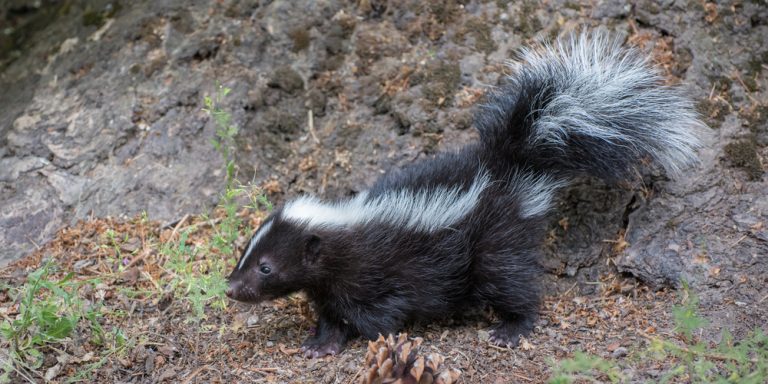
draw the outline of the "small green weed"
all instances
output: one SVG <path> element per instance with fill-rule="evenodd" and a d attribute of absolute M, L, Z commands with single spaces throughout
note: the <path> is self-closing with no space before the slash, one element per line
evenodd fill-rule
<path fill-rule="evenodd" d="M 575 380 L 597 382 L 605 381 L 597 378 L 602 375 L 611 382 L 617 382 L 623 378 L 618 368 L 608 361 L 596 356 L 591 356 L 581 352 L 576 352 L 573 358 L 561 361 L 557 370 L 557 374 L 550 380 L 550 384 L 564 384 L 573 382 Z"/>
<path fill-rule="evenodd" d="M 249 184 L 241 184 L 236 177 L 236 170 L 233 152 L 235 148 L 235 137 L 239 131 L 238 127 L 232 123 L 232 118 L 230 113 L 221 107 L 222 100 L 231 92 L 230 88 L 219 85 L 216 95 L 212 97 L 206 96 L 204 100 L 205 107 L 203 110 L 213 117 L 216 125 L 216 137 L 212 140 L 212 144 L 221 155 L 225 163 L 226 170 L 225 189 L 221 197 L 219 207 L 224 210 L 225 214 L 219 225 L 214 228 L 215 235 L 212 240 L 212 247 L 218 250 L 221 254 L 228 255 L 233 253 L 232 245 L 243 228 L 243 221 L 237 213 L 243 208 L 255 211 L 262 209 L 271 210 L 273 206 L 259 188 Z M 243 207 L 238 201 L 244 197 L 250 202 Z M 245 229 L 250 232 L 250 227 Z"/>
<path fill-rule="evenodd" d="M 219 85 L 217 92 L 213 97 L 205 96 L 203 110 L 213 118 L 216 125 L 216 136 L 212 140 L 213 147 L 220 153 L 225 164 L 225 187 L 220 199 L 218 207 L 224 213 L 219 221 L 209 219 L 205 221 L 214 223 L 212 239 L 204 244 L 194 245 L 188 244 L 190 231 L 182 232 L 178 241 L 163 245 L 162 253 L 168 256 L 165 267 L 173 276 L 169 284 L 172 291 L 192 305 L 194 319 L 198 321 L 205 316 L 205 309 L 208 304 L 217 308 L 223 308 L 227 305 L 224 294 L 226 287 L 226 274 L 229 267 L 224 260 L 235 252 L 234 245 L 241 232 L 250 232 L 251 228 L 245 224 L 241 214 L 243 209 L 253 212 L 263 209 L 268 211 L 272 209 L 272 205 L 258 187 L 241 184 L 236 177 L 236 168 L 234 159 L 235 137 L 239 131 L 238 127 L 232 123 L 232 115 L 221 107 L 222 100 L 232 91 L 228 88 Z"/>
<path fill-rule="evenodd" d="M 213 97 L 207 96 L 204 97 L 204 106 L 203 111 L 209 114 L 214 120 L 217 128 L 216 135 L 211 141 L 215 149 L 221 154 L 225 163 L 227 190 L 231 187 L 234 180 L 235 168 L 235 163 L 233 157 L 233 153 L 235 149 L 235 137 L 239 131 L 238 127 L 232 123 L 232 117 L 229 112 L 221 108 L 221 104 L 224 98 L 231 92 L 230 88 L 219 85 L 217 92 Z"/>
<path fill-rule="evenodd" d="M 676 331 L 681 342 L 676 342 L 655 337 L 649 338 L 650 344 L 646 351 L 639 351 L 636 356 L 642 359 L 653 359 L 673 362 L 661 376 L 658 382 L 729 383 L 745 383 L 750 384 L 765 383 L 768 378 L 768 338 L 759 328 L 737 342 L 727 330 L 723 332 L 720 343 L 713 348 L 709 343 L 697 339 L 694 335 L 694 331 L 707 326 L 708 322 L 698 314 L 699 299 L 691 293 L 687 283 L 683 282 L 683 299 L 681 305 L 675 306 L 672 311 Z M 621 363 L 577 352 L 573 358 L 560 361 L 549 382 L 561 384 L 577 381 L 600 382 L 629 382 L 630 378 L 621 375 L 621 366 L 632 363 Z"/>
<path fill-rule="evenodd" d="M 78 326 L 84 327 L 83 331 L 92 336 L 91 342 L 98 344 L 105 341 L 105 333 L 100 323 L 101 314 L 98 307 L 88 304 L 78 296 L 78 290 L 86 284 L 96 284 L 97 280 L 80 281 L 74 280 L 72 272 L 58 280 L 51 279 L 51 275 L 55 272 L 55 262 L 49 261 L 35 271 L 29 274 L 26 283 L 18 289 L 11 288 L 11 292 L 16 291 L 17 295 L 15 299 L 18 303 L 18 316 L 14 319 L 8 319 L 0 323 L 0 334 L 9 347 L 7 351 L 9 360 L 3 365 L 3 375 L 0 382 L 9 382 L 11 372 L 15 372 L 20 376 L 32 382 L 30 375 L 42 366 L 44 353 L 56 345 L 64 343 Z"/>
<path fill-rule="evenodd" d="M 189 302 L 192 307 L 194 319 L 199 320 L 205 317 L 205 308 L 207 304 L 223 309 L 226 305 L 224 294 L 226 287 L 225 275 L 227 267 L 223 260 L 218 257 L 203 258 L 198 260 L 197 254 L 201 249 L 187 244 L 189 232 L 184 230 L 180 236 L 178 242 L 174 244 L 170 243 L 164 245 L 161 252 L 169 257 L 165 265 L 166 269 L 172 272 L 172 277 L 169 283 L 171 291 L 176 293 L 180 297 Z"/>
<path fill-rule="evenodd" d="M 675 330 L 683 336 L 687 344 L 693 341 L 693 334 L 695 330 L 708 326 L 707 320 L 699 316 L 697 312 L 699 305 L 699 300 L 697 296 L 691 294 L 688 283 L 683 280 L 683 298 L 682 305 L 673 307 L 672 312 L 675 325 Z"/>

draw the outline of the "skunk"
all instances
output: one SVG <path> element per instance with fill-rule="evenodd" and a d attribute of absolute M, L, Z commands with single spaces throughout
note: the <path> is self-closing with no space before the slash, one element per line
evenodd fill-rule
<path fill-rule="evenodd" d="M 696 163 L 701 124 L 690 100 L 679 89 L 663 85 L 663 79 L 642 54 L 601 33 L 585 32 L 523 50 L 505 84 L 489 92 L 473 117 L 480 139 L 454 152 L 445 152 L 383 175 L 370 189 L 345 200 L 326 202 L 307 196 L 292 200 L 273 212 L 254 234 L 229 278 L 228 298 L 253 304 L 303 290 L 314 304 L 319 318 L 315 334 L 302 345 L 307 358 L 339 353 L 348 339 L 361 335 L 369 339 L 395 332 L 408 323 L 445 317 L 479 305 L 489 305 L 501 321 L 490 331 L 492 343 L 511 347 L 532 330 L 541 295 L 539 257 L 547 212 L 551 209 L 555 193 L 576 176 L 589 175 L 613 182 L 632 179 L 637 165 L 647 161 L 673 175 Z"/>

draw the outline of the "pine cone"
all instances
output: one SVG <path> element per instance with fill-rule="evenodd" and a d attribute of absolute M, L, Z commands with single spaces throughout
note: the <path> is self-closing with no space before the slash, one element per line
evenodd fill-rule
<path fill-rule="evenodd" d="M 438 372 L 444 359 L 439 353 L 431 353 L 426 356 L 419 356 L 418 351 L 423 339 L 417 338 L 409 341 L 406 333 L 400 333 L 396 341 L 391 333 L 386 339 L 380 335 L 375 342 L 369 341 L 368 351 L 365 358 L 365 364 L 368 370 L 361 380 L 361 384 L 453 384 L 460 375 L 460 371 L 456 369 L 448 369 Z"/>

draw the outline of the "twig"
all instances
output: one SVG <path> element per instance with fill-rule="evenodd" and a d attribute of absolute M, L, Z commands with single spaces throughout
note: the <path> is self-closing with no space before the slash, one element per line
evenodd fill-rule
<path fill-rule="evenodd" d="M 36 242 L 28 235 L 25 235 L 25 236 L 29 242 L 33 244 L 38 251 L 41 250 L 42 247 Z"/>
<path fill-rule="evenodd" d="M 279 368 L 273 367 L 245 367 L 242 369 L 245 369 L 255 373 L 258 373 L 263 375 L 271 373 L 279 373 Z"/>
<path fill-rule="evenodd" d="M 738 70 L 734 70 L 734 75 L 744 89 L 747 96 L 753 103 L 758 103 L 757 101 L 751 94 L 750 88 L 745 84 Z"/>
<path fill-rule="evenodd" d="M 182 220 L 180 218 L 179 220 L 175 220 L 167 222 L 159 226 L 159 230 L 165 230 L 171 228 L 176 225 Z"/>
<path fill-rule="evenodd" d="M 558 300 L 555 304 L 554 308 L 553 309 L 553 313 L 557 313 L 557 309 L 562 301 L 562 298 L 566 296 L 576 287 L 577 283 L 574 283 L 567 291 L 560 295 L 559 296 Z"/>
<path fill-rule="evenodd" d="M 529 382 L 533 382 L 533 379 L 530 378 L 526 376 L 524 376 L 514 372 L 510 372 L 512 375 L 520 379 L 522 379 Z"/>
<path fill-rule="evenodd" d="M 312 137 L 317 144 L 320 144 L 320 141 L 316 135 L 314 129 L 313 112 L 311 108 L 307 110 L 308 118 L 308 124 L 309 132 Z"/>
<path fill-rule="evenodd" d="M 198 374 L 204 370 L 212 370 L 220 373 L 221 375 L 221 372 L 214 368 L 209 365 L 205 365 L 201 367 L 192 372 L 182 383 L 183 384 L 187 384 L 191 382 Z"/>
<path fill-rule="evenodd" d="M 357 372 L 348 382 L 351 384 L 356 382 L 356 380 L 364 370 L 366 368 L 361 367 Z"/>
<path fill-rule="evenodd" d="M 169 238 L 170 239 L 171 239 L 175 236 L 182 224 L 186 222 L 186 221 L 189 217 L 189 214 L 185 214 L 179 222 L 175 225 Z"/>
<path fill-rule="evenodd" d="M 749 235 L 746 234 L 744 235 L 735 242 L 732 245 L 731 243 L 731 247 L 733 247 L 740 243 L 743 240 Z"/>
<path fill-rule="evenodd" d="M 332 161 L 326 168 L 324 173 L 323 174 L 321 181 L 320 193 L 322 194 L 324 193 L 327 186 L 328 180 L 329 175 L 330 177 L 331 170 L 332 172 L 334 165 Z"/>
<path fill-rule="evenodd" d="M 151 250 L 145 249 L 141 254 L 134 258 L 126 265 L 126 269 L 130 268 L 134 266 L 145 258 L 150 254 L 151 254 Z"/>
<path fill-rule="evenodd" d="M 488 345 L 489 346 L 492 348 L 504 351 L 511 351 L 511 348 L 506 347 L 502 347 L 489 342 Z"/>
<path fill-rule="evenodd" d="M 162 293 L 162 289 L 160 285 L 147 271 L 141 270 L 141 274 L 149 281 L 152 283 L 156 290 L 161 291 Z"/>
<path fill-rule="evenodd" d="M 36 381 L 29 375 L 37 375 L 43 380 L 45 376 L 36 370 L 30 368 L 22 359 L 18 358 L 14 358 L 10 355 L 11 351 L 9 349 L 4 357 L 8 358 L 10 360 L 5 362 L 14 371 L 20 376 L 26 380 L 30 383 L 37 383 L 41 381 Z M 13 349 L 17 350 L 16 348 Z"/>
<path fill-rule="evenodd" d="M 633 19 L 630 18 L 629 21 L 629 25 L 632 30 L 633 34 L 636 35 L 639 33 L 636 25 Z"/>
<path fill-rule="evenodd" d="M 186 226 L 182 228 L 180 228 L 180 231 L 183 231 L 189 229 L 187 228 L 192 228 L 196 229 L 202 227 L 210 226 L 212 227 L 221 222 L 223 218 L 214 218 L 216 219 L 211 219 L 207 221 L 204 221 Z"/>
<path fill-rule="evenodd" d="M 734 108 L 732 104 L 727 100 L 721 96 L 720 95 L 716 95 L 715 98 L 716 99 L 721 101 L 727 105 L 728 105 L 729 109 L 729 111 L 734 111 Z"/>
<path fill-rule="evenodd" d="M 23 372 L 23 370 L 18 368 L 15 364 L 11 363 L 8 363 L 11 367 L 18 375 L 22 377 L 30 383 L 34 383 L 38 382 L 36 381 L 32 378 L 25 373 L 27 372 Z M 42 375 L 38 374 L 38 375 L 42 377 Z M 31 371 L 35 373 L 37 372 Z"/>

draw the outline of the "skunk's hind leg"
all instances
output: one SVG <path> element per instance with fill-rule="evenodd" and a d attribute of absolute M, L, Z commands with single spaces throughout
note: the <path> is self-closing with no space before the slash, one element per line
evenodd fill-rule
<path fill-rule="evenodd" d="M 478 282 L 477 291 L 482 299 L 490 305 L 500 320 L 499 324 L 495 325 L 491 331 L 491 342 L 500 346 L 513 347 L 518 344 L 520 336 L 527 336 L 533 329 L 538 313 L 538 309 L 540 302 L 540 292 L 538 282 L 538 267 L 532 255 L 524 254 L 496 254 L 490 258 L 486 257 L 482 267 L 481 275 L 485 276 Z"/>
<path fill-rule="evenodd" d="M 496 345 L 506 347 L 514 347 L 518 345 L 520 336 L 526 336 L 534 329 L 534 322 L 536 318 L 536 314 L 529 314 L 499 313 L 499 317 L 501 318 L 501 322 L 495 326 L 490 331 L 490 342 Z"/>

